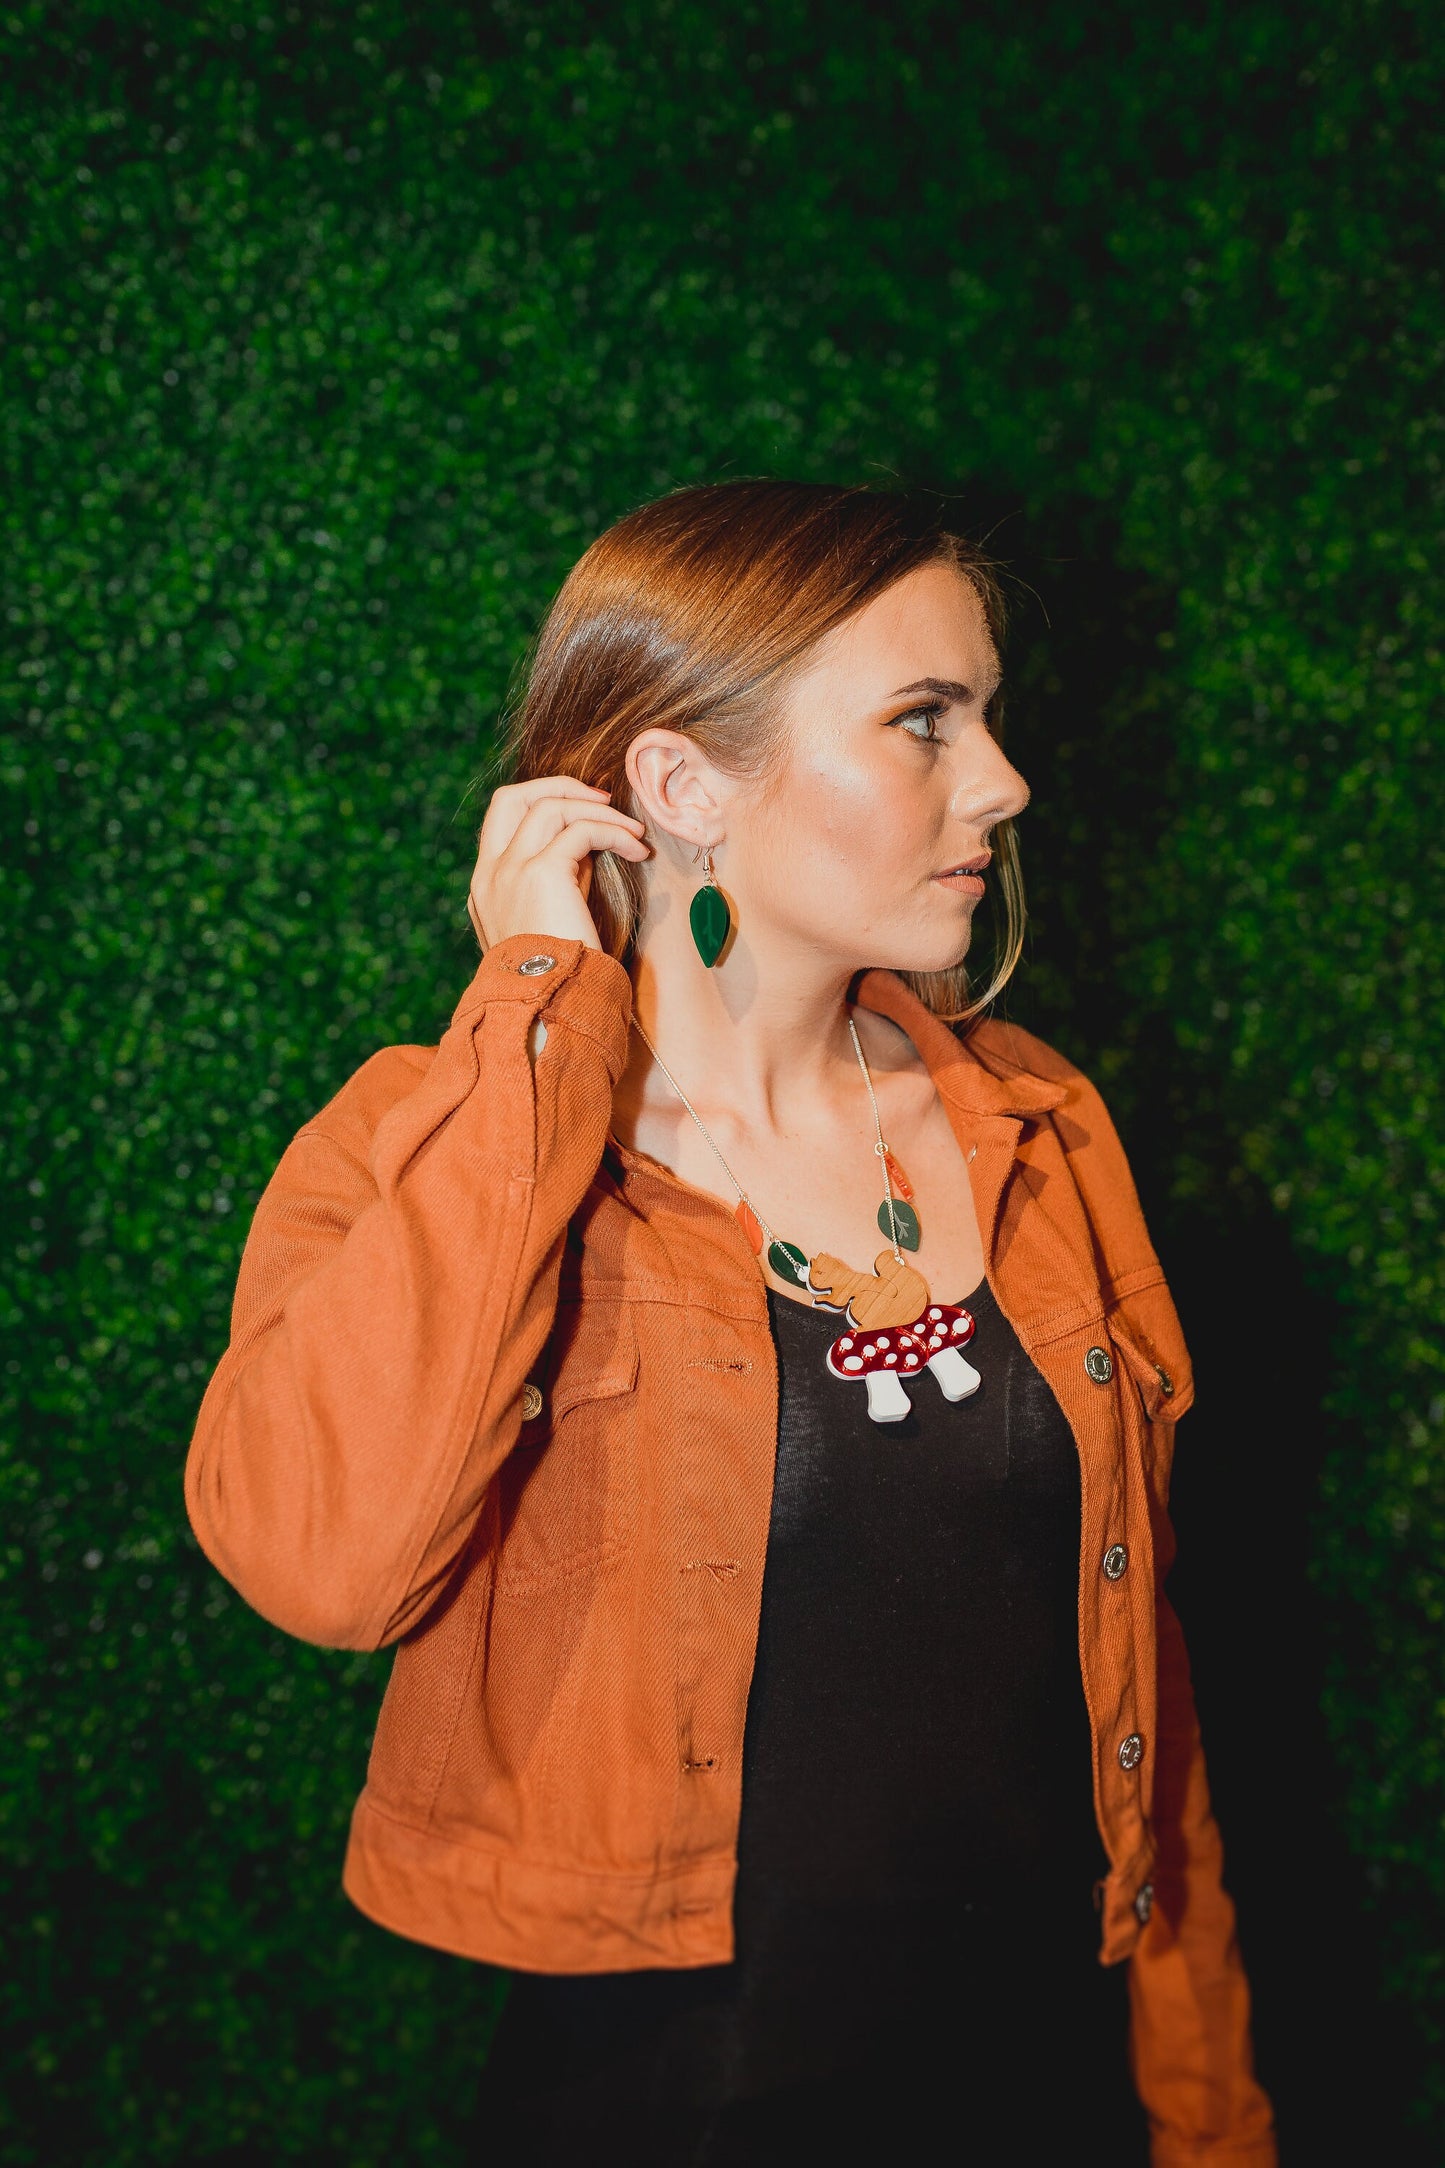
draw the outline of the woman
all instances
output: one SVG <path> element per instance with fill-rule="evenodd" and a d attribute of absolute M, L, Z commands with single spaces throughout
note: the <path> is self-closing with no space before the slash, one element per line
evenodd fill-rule
<path fill-rule="evenodd" d="M 996 590 L 977 555 L 886 493 L 753 481 L 681 491 L 626 518 L 585 553 L 546 619 L 469 892 L 483 959 L 439 1047 L 383 1050 L 293 1140 L 257 1211 L 239 1277 L 233 1342 L 206 1395 L 187 1472 L 188 1509 L 208 1556 L 266 1618 L 319 1644 L 398 1650 L 344 1867 L 353 1901 L 396 1932 L 518 1972 L 484 2083 L 478 2147 L 510 2161 L 749 2162 L 961 2155 L 1030 2162 L 1088 2144 L 1131 2158 L 1121 1981 L 1155 2164 L 1272 2162 L 1270 2110 L 1250 2071 L 1248 2008 L 1176 1619 L 1162 1595 L 1173 1424 L 1191 1400 L 1189 1361 L 1119 1145 L 1093 1088 L 1046 1046 L 985 1016 L 1021 945 L 1013 822 L 1028 794 L 994 735 Z M 993 984 L 970 991 L 965 964 L 976 905 L 993 886 L 1004 930 Z"/>

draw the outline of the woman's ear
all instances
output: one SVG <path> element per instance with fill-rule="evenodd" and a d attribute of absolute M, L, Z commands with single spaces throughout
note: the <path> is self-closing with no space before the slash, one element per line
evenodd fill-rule
<path fill-rule="evenodd" d="M 663 834 L 694 848 L 705 844 L 715 848 L 723 837 L 724 812 L 721 776 L 697 745 L 685 735 L 662 728 L 648 728 L 630 742 L 623 767 L 639 813 L 651 835 Z"/>

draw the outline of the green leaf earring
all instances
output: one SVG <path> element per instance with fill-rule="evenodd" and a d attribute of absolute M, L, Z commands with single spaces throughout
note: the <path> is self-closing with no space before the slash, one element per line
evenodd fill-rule
<path fill-rule="evenodd" d="M 695 893 L 690 906 L 690 925 L 695 944 L 704 965 L 710 968 L 716 964 L 731 930 L 732 920 L 727 900 L 715 882 L 711 847 L 700 847 L 694 854 L 694 863 L 702 855 L 704 878 L 703 884 Z"/>

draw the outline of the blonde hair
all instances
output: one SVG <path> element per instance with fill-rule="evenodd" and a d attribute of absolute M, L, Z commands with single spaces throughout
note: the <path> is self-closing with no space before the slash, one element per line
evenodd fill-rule
<path fill-rule="evenodd" d="M 996 641 L 1002 637 L 1003 605 L 997 575 L 982 553 L 901 492 L 749 479 L 685 488 L 640 507 L 601 535 L 574 566 L 542 624 L 502 748 L 502 770 L 518 781 L 561 772 L 610 791 L 619 809 L 636 812 L 623 764 L 632 738 L 653 725 L 682 731 L 729 774 L 763 776 L 779 755 L 775 700 L 788 671 L 818 639 L 912 570 L 941 561 L 972 583 Z M 1026 927 L 1023 885 L 1013 824 L 1004 820 L 992 834 L 1000 920 L 993 973 L 985 990 L 974 995 L 963 963 L 942 971 L 898 974 L 935 1014 L 949 1022 L 973 1020 L 997 997 L 1019 961 Z M 594 859 L 590 903 L 605 950 L 627 962 L 646 897 L 638 865 L 602 851 Z"/>

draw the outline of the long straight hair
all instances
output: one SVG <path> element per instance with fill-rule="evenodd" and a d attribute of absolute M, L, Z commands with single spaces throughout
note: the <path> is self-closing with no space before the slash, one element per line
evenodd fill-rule
<path fill-rule="evenodd" d="M 541 626 L 502 749 L 502 770 L 517 781 L 563 772 L 611 792 L 619 810 L 637 811 L 623 768 L 628 745 L 642 730 L 658 725 L 686 734 L 724 772 L 759 779 L 781 764 L 787 748 L 778 720 L 779 696 L 790 670 L 818 640 L 912 570 L 946 563 L 973 585 L 996 643 L 1003 637 L 1003 605 L 997 574 L 982 553 L 904 492 L 766 480 L 741 480 L 683 488 L 639 508 L 598 537 L 572 569 Z M 992 831 L 999 917 L 990 982 L 975 995 L 963 962 L 940 972 L 898 974 L 935 1014 L 950 1022 L 973 1019 L 997 996 L 1019 961 L 1026 926 L 1023 887 L 1013 824 L 1004 820 Z M 594 856 L 590 903 L 604 950 L 627 962 L 646 896 L 637 864 L 601 851 Z M 997 703 L 988 724 L 998 731 Z"/>

